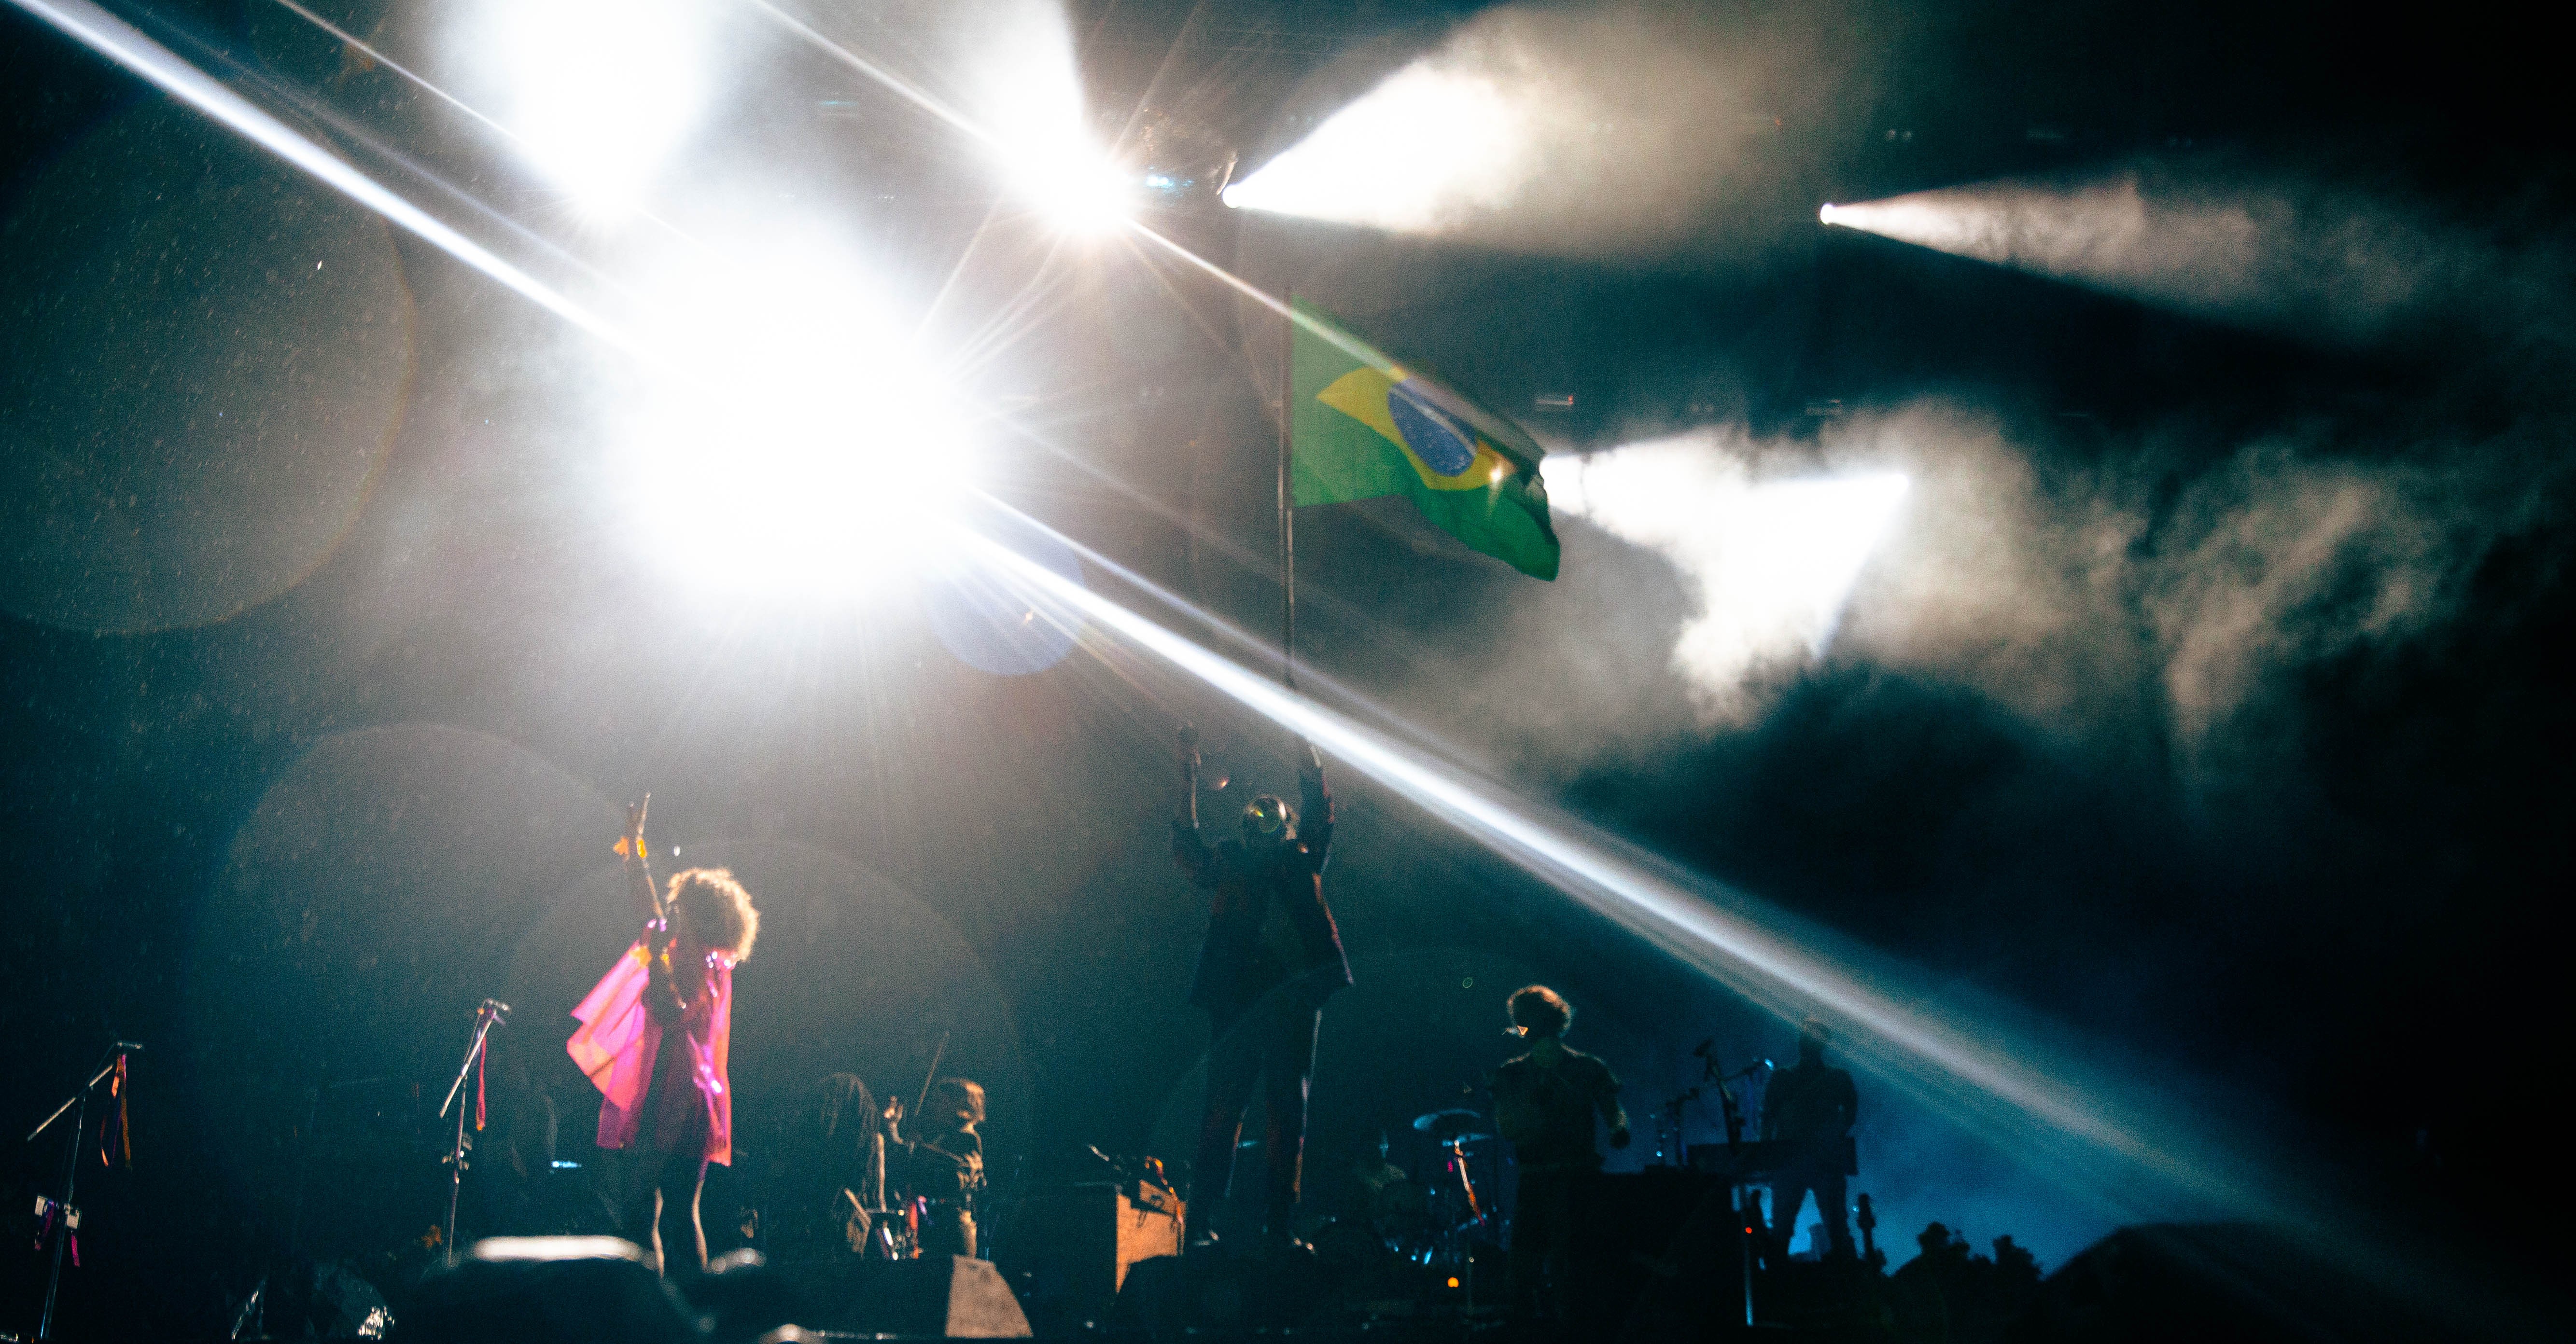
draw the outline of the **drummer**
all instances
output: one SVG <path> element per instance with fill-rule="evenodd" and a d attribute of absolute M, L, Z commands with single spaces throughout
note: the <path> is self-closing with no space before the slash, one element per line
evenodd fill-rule
<path fill-rule="evenodd" d="M 1595 1142 L 1594 1115 L 1607 1124 L 1611 1146 L 1624 1149 L 1632 1139 L 1628 1121 L 1618 1101 L 1619 1081 L 1600 1059 L 1564 1046 L 1561 1039 L 1574 1014 L 1569 1002 L 1550 988 L 1534 984 L 1516 991 L 1507 1002 L 1513 1034 L 1530 1038 L 1531 1050 L 1500 1067 L 1493 1082 L 1497 1128 L 1514 1145 L 1518 1175 L 1515 1219 L 1510 1246 L 1512 1309 L 1517 1318 L 1534 1319 L 1541 1315 L 1543 1283 L 1560 1305 L 1564 1296 L 1563 1261 L 1570 1244 L 1576 1206 L 1584 1189 L 1597 1178 L 1604 1159 Z"/>

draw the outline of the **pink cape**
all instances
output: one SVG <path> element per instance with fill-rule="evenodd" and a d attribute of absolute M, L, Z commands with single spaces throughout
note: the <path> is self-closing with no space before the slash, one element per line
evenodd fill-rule
<path fill-rule="evenodd" d="M 642 1000 L 648 980 L 646 945 L 640 940 L 626 951 L 572 1014 L 581 1024 L 566 1044 L 568 1053 L 603 1095 L 596 1142 L 603 1149 L 623 1149 L 635 1140 L 645 1118 L 642 1113 L 666 1033 Z M 708 954 L 701 987 L 684 1014 L 682 1040 L 688 1051 L 686 1073 L 665 1080 L 654 1126 L 657 1141 L 686 1133 L 689 1106 L 703 1105 L 706 1115 L 704 1160 L 729 1166 L 731 1101 L 727 1078 L 732 961 L 719 953 Z"/>

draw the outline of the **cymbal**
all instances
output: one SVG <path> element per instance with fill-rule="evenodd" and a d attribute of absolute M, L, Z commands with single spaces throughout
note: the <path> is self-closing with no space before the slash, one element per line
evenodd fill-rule
<path fill-rule="evenodd" d="M 1442 1140 L 1443 1143 L 1461 1146 L 1473 1145 L 1497 1137 L 1491 1133 L 1465 1132 L 1450 1136 Z"/>
<path fill-rule="evenodd" d="M 1463 1130 L 1468 1126 L 1482 1121 L 1483 1117 L 1475 1111 L 1452 1108 L 1432 1112 L 1415 1118 L 1412 1122 L 1412 1128 L 1422 1132 L 1438 1132 L 1444 1130 Z"/>

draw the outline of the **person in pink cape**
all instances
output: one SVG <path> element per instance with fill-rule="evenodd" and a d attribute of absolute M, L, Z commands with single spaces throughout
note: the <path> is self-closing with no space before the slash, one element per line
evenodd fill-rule
<path fill-rule="evenodd" d="M 572 1013 L 580 1024 L 566 1045 L 571 1056 L 603 1094 L 596 1141 L 601 1148 L 623 1151 L 621 1218 L 628 1235 L 644 1247 L 648 1266 L 667 1273 L 668 1248 L 675 1239 L 699 1271 L 706 1265 L 706 1243 L 698 1205 L 708 1163 L 731 1163 L 732 1100 L 727 1071 L 733 967 L 750 955 L 760 920 L 748 891 L 725 869 L 689 869 L 671 877 L 666 896 L 655 887 L 640 840 L 640 811 L 628 838 L 620 843 L 645 921 L 643 933 Z"/>

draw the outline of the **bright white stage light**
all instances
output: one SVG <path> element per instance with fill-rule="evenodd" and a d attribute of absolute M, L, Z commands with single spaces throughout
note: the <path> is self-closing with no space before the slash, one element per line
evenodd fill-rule
<path fill-rule="evenodd" d="M 1100 154 L 1076 148 L 1070 157 L 1048 162 L 1025 163 L 1019 191 L 1059 232 L 1086 237 L 1106 236 L 1130 219 L 1135 203 L 1137 182 L 1132 174 L 1121 171 Z"/>
<path fill-rule="evenodd" d="M 585 214 L 599 222 L 617 222 L 638 209 L 663 161 L 695 124 L 709 96 L 706 58 L 714 40 L 704 7 L 694 0 L 497 0 L 465 41 L 458 61 L 471 69 L 488 69 L 497 56 L 499 120 L 519 138 L 533 164 L 568 191 Z"/>
<path fill-rule="evenodd" d="M 1818 216 L 1821 223 L 1829 224 L 1834 223 L 1838 207 L 1831 203 L 1827 203 L 1820 206 Z"/>
<path fill-rule="evenodd" d="M 2510 263 L 2492 238 L 2459 230 L 2399 201 L 2285 178 L 2248 178 L 2212 162 L 2122 168 L 2079 177 L 1994 181 L 1832 207 L 1831 224 L 2211 319 L 2290 332 L 2302 340 L 2369 341 L 2398 337 L 2465 315 L 2519 323 L 2519 304 L 2494 300 L 2515 287 L 2494 281 Z"/>
<path fill-rule="evenodd" d="M 982 130 L 1011 194 L 1063 233 L 1098 236 L 1115 230 L 1132 215 L 1139 188 L 1134 174 L 1121 171 L 1089 131 L 1078 67 L 1062 6 L 1054 0 L 990 0 L 973 11 L 976 42 L 964 81 L 963 111 Z"/>
<path fill-rule="evenodd" d="M 1462 217 L 1502 209 L 1515 199 L 1538 164 L 1533 161 L 1540 141 L 1527 125 L 1526 101 L 1513 98 L 1491 78 L 1418 64 L 1405 69 L 1322 123 L 1313 133 L 1222 193 L 1225 205 L 1404 232 L 1434 232 Z"/>
<path fill-rule="evenodd" d="M 652 298 L 651 337 L 676 374 L 660 378 L 627 413 L 628 488 L 655 556 L 697 587 L 720 593 L 831 597 L 859 592 L 924 557 L 954 492 L 974 482 L 966 436 L 938 377 L 915 360 L 895 316 L 858 270 L 825 249 L 772 241 L 723 250 L 752 260 L 672 276 Z"/>
<path fill-rule="evenodd" d="M 1673 655 L 1677 667 L 1722 708 L 1731 707 L 1748 674 L 1786 659 L 1820 659 L 1830 642 L 1850 591 L 1902 506 L 1910 484 L 1901 472 L 1754 482 L 1741 462 L 1698 437 L 1636 445 L 1582 458 L 1548 458 L 1545 472 L 1552 503 L 1623 539 L 1666 555 L 1699 591 L 1702 609 L 1677 634 Z"/>

